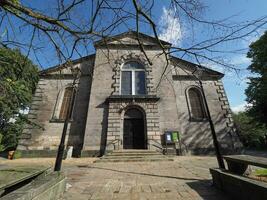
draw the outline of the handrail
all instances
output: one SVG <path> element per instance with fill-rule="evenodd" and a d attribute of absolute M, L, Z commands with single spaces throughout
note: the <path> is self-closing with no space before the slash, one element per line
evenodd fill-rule
<path fill-rule="evenodd" d="M 158 142 L 158 141 L 151 139 L 147 139 L 147 143 L 150 145 L 152 145 L 158 149 L 159 149 L 162 154 L 164 150 L 164 149 L 161 144 L 161 143 Z M 154 145 L 156 144 L 152 144 L 148 141 L 152 141 L 160 145 L 161 146 Z"/>

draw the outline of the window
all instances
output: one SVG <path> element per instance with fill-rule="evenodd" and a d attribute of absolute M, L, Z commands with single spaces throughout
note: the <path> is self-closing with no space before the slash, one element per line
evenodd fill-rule
<path fill-rule="evenodd" d="M 75 95 L 75 89 L 72 87 L 67 87 L 64 92 L 64 95 L 62 101 L 61 108 L 60 106 L 59 120 L 65 120 L 67 118 L 67 114 L 68 110 L 71 105 L 70 105 L 72 97 L 76 96 Z"/>
<path fill-rule="evenodd" d="M 145 70 L 143 65 L 137 62 L 131 61 L 126 63 L 122 66 L 121 75 L 121 94 L 124 95 L 142 95 L 146 94 L 146 89 L 145 78 L 146 80 L 145 74 Z"/>
<path fill-rule="evenodd" d="M 188 91 L 188 95 L 190 106 L 190 110 L 191 118 L 194 119 L 202 119 L 206 118 L 206 115 L 203 103 L 202 96 L 200 92 L 197 88 L 190 88 Z"/>

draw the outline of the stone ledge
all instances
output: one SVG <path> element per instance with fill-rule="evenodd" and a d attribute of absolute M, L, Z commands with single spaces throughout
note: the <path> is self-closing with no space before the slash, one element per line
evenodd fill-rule
<path fill-rule="evenodd" d="M 7 168 L 3 167 L 0 171 L 0 188 L 1 194 L 0 196 L 4 195 L 7 193 L 28 183 L 32 180 L 38 176 L 42 174 L 45 174 L 52 171 L 50 167 L 41 166 L 39 167 L 33 167 L 17 166 L 12 168 Z"/>
<path fill-rule="evenodd" d="M 41 175 L 28 184 L 16 190 L 15 190 L 1 198 L 1 199 L 6 200 L 21 199 L 48 200 L 54 200 L 59 199 L 65 190 L 66 185 L 66 181 L 65 177 L 62 173 L 58 172 L 52 172 L 52 173 L 45 175 Z"/>
<path fill-rule="evenodd" d="M 216 169 L 210 168 L 210 172 L 213 178 L 213 184 L 219 189 L 223 191 L 234 198 L 245 200 L 260 200 L 267 199 L 267 185 L 266 183 L 255 180 L 229 173 L 220 169 Z"/>
<path fill-rule="evenodd" d="M 158 101 L 160 98 L 155 95 L 111 95 L 113 96 L 109 96 L 106 100 L 109 102 L 117 101 L 126 100 L 136 100 L 153 101 Z"/>
<path fill-rule="evenodd" d="M 46 158 L 53 157 L 51 158 L 56 158 L 57 152 L 57 150 L 17 150 L 15 151 L 21 154 L 21 158 L 37 158 L 41 157 Z M 66 149 L 64 152 L 64 158 L 66 155 Z"/>

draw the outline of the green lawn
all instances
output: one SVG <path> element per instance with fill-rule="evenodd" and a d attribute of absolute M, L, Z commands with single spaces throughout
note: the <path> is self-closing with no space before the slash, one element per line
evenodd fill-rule
<path fill-rule="evenodd" d="M 267 169 L 259 169 L 255 170 L 255 175 L 260 176 L 267 176 Z"/>

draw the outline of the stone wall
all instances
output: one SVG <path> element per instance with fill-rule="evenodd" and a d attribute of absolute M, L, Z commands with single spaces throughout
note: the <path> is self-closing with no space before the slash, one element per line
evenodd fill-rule
<path fill-rule="evenodd" d="M 191 76 L 195 66 L 189 66 L 185 63 L 171 63 L 167 66 L 165 55 L 160 55 L 161 49 L 146 50 L 147 55 L 152 62 L 150 66 L 139 49 L 127 47 L 127 49 L 119 47 L 117 48 L 97 48 L 96 53 L 95 68 L 90 101 L 89 105 L 85 137 L 84 150 L 93 152 L 97 155 L 104 153 L 107 145 L 107 149 L 122 148 L 123 130 L 123 116 L 125 111 L 130 106 L 138 106 L 145 112 L 147 119 L 147 138 L 152 141 L 156 145 L 160 146 L 162 135 L 165 131 L 172 130 L 178 130 L 181 134 L 183 151 L 189 154 L 213 152 L 213 141 L 211 135 L 209 124 L 207 119 L 200 121 L 194 121 L 190 119 L 189 108 L 186 92 L 190 87 L 199 87 L 198 81 L 191 78 L 181 80 L 174 78 L 178 76 Z M 230 126 L 231 116 L 226 96 L 224 92 L 221 80 L 222 74 L 214 76 L 210 70 L 202 81 L 212 118 L 214 122 L 217 135 L 222 148 L 229 151 L 234 148 L 235 142 L 240 144 L 237 137 Z M 137 98 L 115 100 L 109 97 L 119 95 L 120 85 L 120 68 L 127 60 L 136 60 L 144 64 L 146 71 L 148 95 L 154 95 L 158 100 L 152 103 L 148 101 L 144 101 Z M 156 107 L 155 113 L 151 115 L 151 107 Z M 152 117 L 151 120 L 148 116 Z"/>
<path fill-rule="evenodd" d="M 33 123 L 25 127 L 20 139 L 19 142 L 18 150 L 25 151 L 25 154 L 28 154 L 32 156 L 30 151 L 35 152 L 36 155 L 41 155 L 35 151 L 50 151 L 57 150 L 62 133 L 64 122 L 57 120 L 56 114 L 60 109 L 60 101 L 62 101 L 64 90 L 67 86 L 71 86 L 73 81 L 73 77 L 69 69 L 63 69 L 54 71 L 53 70 L 41 75 L 40 79 L 37 86 L 30 109 L 28 119 Z M 78 154 L 82 147 L 88 106 L 93 66 L 93 59 L 82 63 L 75 64 L 74 67 L 80 67 L 82 74 L 78 82 L 73 112 L 73 119 L 68 126 L 66 142 L 66 146 L 74 146 L 74 153 Z"/>
<path fill-rule="evenodd" d="M 159 54 L 160 50 L 155 50 L 147 51 L 147 54 L 154 64 L 150 66 L 144 56 L 138 48 L 139 47 L 131 48 L 130 47 L 126 49 L 122 48 L 115 49 L 111 48 L 100 48 L 96 49 L 95 67 L 90 100 L 87 119 L 84 147 L 84 151 L 88 151 L 95 152 L 95 156 L 104 152 L 107 144 L 108 144 L 108 148 L 113 148 L 109 144 L 114 140 L 122 140 L 122 132 L 123 124 L 122 117 L 123 113 L 122 110 L 126 110 L 128 105 L 140 106 L 145 112 L 149 125 L 147 128 L 148 139 L 153 139 L 159 143 L 160 141 L 158 111 L 154 113 L 154 109 L 158 110 L 156 102 L 150 103 L 145 100 L 143 101 L 125 101 L 121 99 L 119 102 L 108 103 L 107 99 L 112 96 L 119 94 L 120 68 L 123 63 L 130 60 L 136 60 L 144 64 L 146 71 L 147 90 L 149 95 L 155 95 L 156 93 L 153 77 L 154 74 L 153 69 L 155 65 L 162 66 L 161 62 L 164 56 L 155 57 Z M 113 121 L 116 127 L 113 127 Z"/>
<path fill-rule="evenodd" d="M 101 46 L 97 47 L 95 56 L 81 60 L 73 65 L 80 67 L 82 71 L 82 75 L 80 79 L 73 113 L 74 117 L 69 127 L 66 145 L 73 146 L 77 156 L 83 151 L 83 154 L 99 156 L 109 150 L 122 148 L 124 114 L 128 108 L 135 107 L 143 111 L 145 118 L 145 132 L 148 143 L 148 148 L 156 148 L 162 146 L 162 136 L 165 131 L 175 130 L 181 132 L 182 148 L 185 153 L 207 153 L 213 150 L 213 144 L 208 120 L 195 121 L 190 118 L 190 110 L 188 102 L 187 90 L 191 87 L 199 88 L 198 81 L 192 77 L 195 65 L 191 63 L 174 61 L 170 57 L 168 65 L 165 56 L 160 49 L 155 47 L 146 49 L 147 56 L 152 63 L 151 65 L 137 46 L 130 46 L 116 45 L 109 48 Z M 20 141 L 19 150 L 56 150 L 62 133 L 63 123 L 53 119 L 53 117 L 57 111 L 58 100 L 62 90 L 74 80 L 68 68 L 57 67 L 47 71 L 40 79 L 29 114 L 29 119 L 37 123 L 39 127 L 30 126 L 25 129 Z M 240 143 L 234 131 L 229 104 L 221 80 L 222 74 L 207 70 L 204 74 L 202 81 L 210 112 L 220 144 L 226 151 L 240 146 Z M 120 95 L 120 70 L 123 63 L 134 60 L 140 62 L 145 66 L 147 96 L 133 96 L 124 97 Z"/>

